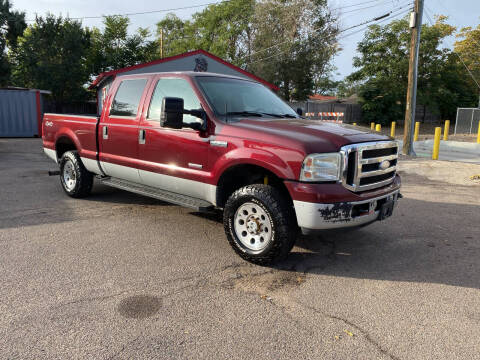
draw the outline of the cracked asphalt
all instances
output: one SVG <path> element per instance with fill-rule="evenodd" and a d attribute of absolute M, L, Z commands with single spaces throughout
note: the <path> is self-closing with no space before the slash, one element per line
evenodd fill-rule
<path fill-rule="evenodd" d="M 448 162 L 431 177 L 415 172 L 425 162 L 405 159 L 406 170 L 402 171 L 404 196 L 391 219 L 359 229 L 327 232 L 316 238 L 301 237 L 288 260 L 273 267 L 260 267 L 244 262 L 233 253 L 225 237 L 219 215 L 200 215 L 187 209 L 95 184 L 93 196 L 80 200 L 70 199 L 62 191 L 58 177 L 48 177 L 47 170 L 55 169 L 55 164 L 43 156 L 40 139 L 0 139 L 0 359 L 210 359 L 214 358 L 261 359 L 480 359 L 480 184 L 466 181 L 459 183 L 445 181 L 446 177 L 461 176 L 458 167 L 452 172 Z M 480 174 L 480 165 L 469 165 L 463 170 L 471 175 Z"/>

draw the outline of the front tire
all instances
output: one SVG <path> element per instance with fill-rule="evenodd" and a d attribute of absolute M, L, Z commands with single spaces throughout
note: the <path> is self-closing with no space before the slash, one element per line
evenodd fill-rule
<path fill-rule="evenodd" d="M 224 229 L 229 242 L 236 253 L 249 262 L 264 265 L 276 262 L 285 258 L 292 248 L 295 242 L 298 229 L 294 217 L 292 206 L 288 203 L 277 189 L 267 185 L 256 184 L 246 186 L 234 192 L 227 201 L 224 210 Z"/>
<path fill-rule="evenodd" d="M 68 196 L 75 198 L 81 198 L 89 195 L 93 186 L 93 174 L 85 168 L 77 151 L 68 151 L 64 153 L 59 162 L 60 170 L 60 179 L 62 187 Z"/>

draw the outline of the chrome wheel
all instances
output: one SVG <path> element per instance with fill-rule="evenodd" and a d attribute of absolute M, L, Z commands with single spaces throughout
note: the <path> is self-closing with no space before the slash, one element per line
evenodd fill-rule
<path fill-rule="evenodd" d="M 257 252 L 260 252 L 268 246 L 272 237 L 272 222 L 269 214 L 260 206 L 252 202 L 247 202 L 240 206 L 237 210 L 234 217 L 234 229 L 237 237 L 241 243 L 246 249 Z"/>
<path fill-rule="evenodd" d="M 63 178 L 63 182 L 67 190 L 70 191 L 74 189 L 76 185 L 76 175 L 74 166 L 71 160 L 67 160 L 64 165 L 63 168 L 63 175 L 62 173 Z"/>

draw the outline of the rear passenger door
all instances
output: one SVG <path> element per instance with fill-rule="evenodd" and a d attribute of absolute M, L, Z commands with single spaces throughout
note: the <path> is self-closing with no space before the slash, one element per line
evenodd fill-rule
<path fill-rule="evenodd" d="M 148 82 L 148 78 L 136 78 L 122 80 L 116 89 L 111 89 L 116 93 L 110 100 L 109 108 L 104 109 L 104 115 L 100 124 L 99 132 L 100 158 L 102 167 L 105 173 L 110 176 L 139 183 L 140 181 L 138 166 L 139 120 L 142 112 L 141 108 L 146 91 Z"/>

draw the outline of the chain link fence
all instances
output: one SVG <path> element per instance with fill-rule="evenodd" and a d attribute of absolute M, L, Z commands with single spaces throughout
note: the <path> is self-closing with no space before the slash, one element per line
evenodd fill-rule
<path fill-rule="evenodd" d="M 477 133 L 480 119 L 480 108 L 458 108 L 457 112 L 455 128 L 454 134 L 473 134 Z"/>

